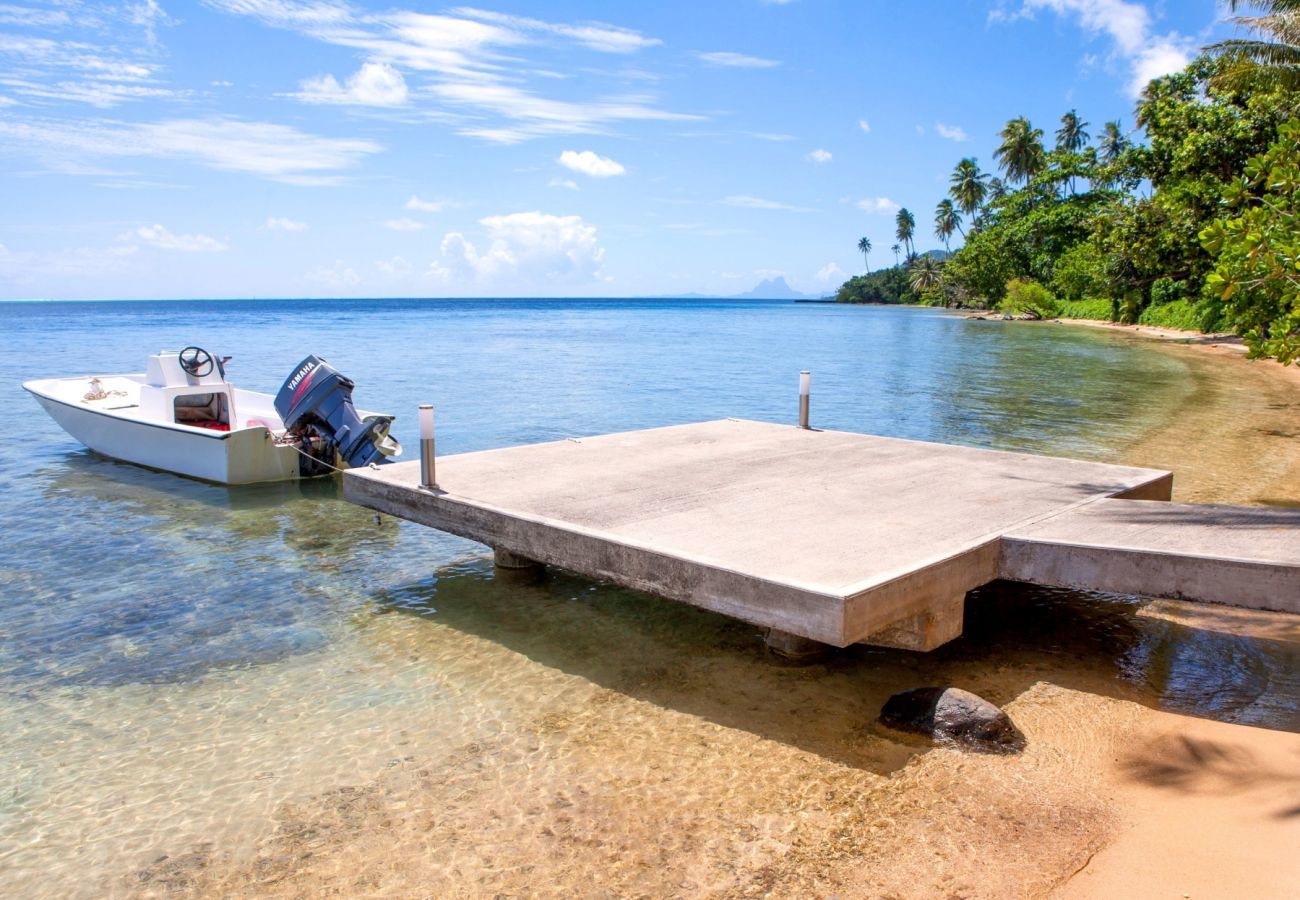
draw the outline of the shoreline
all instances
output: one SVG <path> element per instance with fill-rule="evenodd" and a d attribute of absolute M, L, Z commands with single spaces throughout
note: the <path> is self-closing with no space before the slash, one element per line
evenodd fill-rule
<path fill-rule="evenodd" d="M 438 589 L 448 591 L 441 629 L 387 615 L 358 626 L 358 640 L 396 658 L 431 659 L 447 672 L 466 665 L 466 639 L 493 675 L 460 688 L 482 692 L 495 713 L 485 733 L 441 753 L 412 725 L 412 751 L 380 771 L 281 805 L 273 829 L 248 854 L 203 848 L 148 864 L 126 882 L 127 893 L 286 896 L 356 892 L 398 895 L 556 894 L 770 896 L 1008 896 L 1111 897 L 1137 894 L 1282 896 L 1300 877 L 1300 818 L 1285 812 L 1300 803 L 1300 735 L 1172 711 L 1154 695 L 1126 684 L 1095 644 L 1080 648 L 1073 664 L 1033 644 L 971 645 L 928 654 L 858 649 L 823 667 L 781 668 L 766 661 L 745 625 L 628 594 L 593 596 L 597 618 L 535 586 L 474 595 L 483 620 L 454 602 L 457 575 L 445 574 Z M 1271 403 L 1287 396 L 1300 412 L 1300 391 L 1237 354 L 1174 340 L 1153 340 L 1151 348 L 1183 359 L 1194 388 L 1120 456 L 1180 461 L 1175 490 L 1187 480 L 1210 501 L 1252 500 L 1282 477 L 1247 465 L 1244 483 L 1224 484 L 1223 461 L 1187 444 L 1229 445 L 1273 427 Z M 945 747 L 879 741 L 873 716 L 889 693 L 917 683 L 958 683 L 1002 705 L 1031 740 L 1020 757 L 971 755 Z M 1133 614 L 1134 619 L 1300 647 L 1297 617 L 1158 601 Z M 1232 415 L 1238 391 L 1269 393 L 1263 409 Z M 600 652 L 634 635 L 640 640 L 635 659 Z M 971 624 L 1001 618 L 1000 608 L 970 604 Z M 737 685 L 740 697 L 718 698 L 719 683 Z M 546 601 L 543 620 L 527 611 Z M 566 635 L 550 647 L 545 631 Z"/>
<path fill-rule="evenodd" d="M 1300 506 L 1300 387 L 1300 365 L 1285 366 L 1272 359 L 1248 359 L 1246 346 L 1237 336 L 1083 319 L 1005 320 L 956 311 L 957 318 L 1039 327 L 1061 324 L 1103 331 L 1178 360 L 1188 370 L 1188 394 L 1181 402 L 1159 411 L 1161 421 L 1118 450 L 1113 459 L 1126 464 L 1166 469 L 1175 472 L 1174 501 L 1183 502 Z"/>
<path fill-rule="evenodd" d="M 894 896 L 1124 896 L 1132 893 L 1275 896 L 1300 875 L 1292 859 L 1300 808 L 1299 735 L 1300 618 L 1100 596 L 1063 597 L 1007 584 L 981 589 L 966 606 L 967 638 L 929 655 L 860 647 L 808 669 L 772 665 L 755 628 L 702 611 L 556 573 L 533 585 L 496 579 L 489 556 L 455 557 L 429 572 L 429 545 L 353 510 L 346 521 L 366 528 L 358 550 L 310 497 L 268 522 L 262 505 L 212 513 L 235 545 L 252 554 L 265 541 L 284 570 L 284 609 L 314 591 L 330 608 L 304 623 L 330 622 L 314 649 L 173 683 L 64 689 L 16 703 L 8 717 L 27 737 L 18 758 L 38 761 L 29 783 L 47 792 L 36 814 L 54 825 L 13 878 L 32 896 L 326 896 Z M 1101 459 L 1179 460 L 1176 488 L 1249 503 L 1284 494 L 1270 448 L 1300 394 L 1238 354 L 1154 340 L 1135 353 L 1123 342 L 1148 336 L 1019 331 L 1012 345 L 1082 347 L 1123 367 L 1086 369 L 1123 404 L 1087 406 L 1131 416 L 1133 428 L 1099 431 L 1105 413 L 1092 412 L 1073 426 Z M 924 684 L 957 684 L 1003 707 L 1031 741 L 1021 757 L 974 755 L 881 731 L 875 717 L 890 694 Z M 101 485 L 91 467 L 52 483 L 104 506 L 139 493 Z M 163 493 L 142 503 L 174 535 L 189 533 L 190 521 Z M 51 737 L 81 737 L 83 769 L 41 750 Z M 986 335 L 925 315 L 929 334 Z M 1004 413 L 1035 412 L 1032 391 Z M 1014 368 L 1028 359 L 1007 353 L 1000 364 Z M 1214 763 L 1198 769 L 1189 747 Z"/>
<path fill-rule="evenodd" d="M 1300 880 L 1300 867 L 1290 850 L 1300 839 L 1300 824 L 1272 807 L 1295 805 L 1296 778 L 1278 774 L 1293 771 L 1300 756 L 1300 735 L 1149 709 L 1128 724 L 1147 761 L 1135 766 L 1136 753 L 1105 766 L 1104 778 L 1118 807 L 1119 822 L 1111 838 L 1100 842 L 1074 872 L 1063 877 L 1050 894 L 1075 900 L 1136 894 L 1281 896 L 1282 885 Z M 1191 385 L 1186 398 L 1166 411 L 1162 420 L 1118 453 L 1124 463 L 1173 469 L 1175 502 L 1300 505 L 1300 367 L 1247 358 L 1245 344 L 1237 336 L 1083 319 L 1054 319 L 1020 324 L 1065 324 L 1105 331 L 1176 357 L 1186 366 Z M 1292 645 L 1300 644 L 1300 626 L 1295 617 L 1256 616 L 1225 607 L 1159 602 L 1147 607 L 1201 629 L 1223 631 L 1225 617 L 1239 621 L 1247 634 Z"/>

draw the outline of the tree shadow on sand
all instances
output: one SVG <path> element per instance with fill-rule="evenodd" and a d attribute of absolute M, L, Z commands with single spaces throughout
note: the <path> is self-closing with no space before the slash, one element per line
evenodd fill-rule
<path fill-rule="evenodd" d="M 1155 787 L 1190 794 L 1232 795 L 1267 790 L 1270 804 L 1282 800 L 1286 805 L 1270 813 L 1275 820 L 1300 817 L 1300 803 L 1295 802 L 1300 786 L 1300 773 L 1293 768 L 1283 770 L 1260 760 L 1252 750 L 1242 745 L 1184 735 L 1165 735 L 1130 753 L 1121 760 L 1121 768 L 1128 779 Z"/>

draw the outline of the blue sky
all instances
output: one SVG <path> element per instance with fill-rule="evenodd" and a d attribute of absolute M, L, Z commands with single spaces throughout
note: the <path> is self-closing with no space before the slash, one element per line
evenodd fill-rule
<path fill-rule="evenodd" d="M 1122 0 L 949 0 L 927 3 L 731 0 L 652 4 L 504 2 L 468 8 L 400 0 L 394 5 L 328 0 L 136 0 L 122 2 L 0 0 L 0 298 L 105 298 L 363 296 L 640 296 L 693 292 L 737 294 L 778 273 L 799 291 L 826 292 L 863 266 L 856 239 L 870 237 L 872 267 L 893 262 L 894 212 L 904 205 L 917 217 L 920 249 L 932 246 L 933 210 L 959 157 L 972 155 L 990 169 L 996 133 L 1008 118 L 1023 114 L 1050 134 L 1062 113 L 1074 107 L 1094 127 L 1117 117 L 1131 130 L 1134 97 L 1146 79 L 1179 68 L 1199 46 L 1230 33 L 1213 0 L 1159 3 Z"/>

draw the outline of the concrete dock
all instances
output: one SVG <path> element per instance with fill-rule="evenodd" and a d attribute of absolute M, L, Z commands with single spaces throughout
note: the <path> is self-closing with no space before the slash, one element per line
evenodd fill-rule
<path fill-rule="evenodd" d="M 421 489 L 418 462 L 346 471 L 343 496 L 357 504 L 490 545 L 502 566 L 553 566 L 720 612 L 771 629 L 770 644 L 797 656 L 808 641 L 840 647 L 859 642 L 927 651 L 961 634 L 965 592 L 998 578 L 1061 586 L 1300 612 L 1300 510 L 1170 504 L 1170 472 L 747 421 L 725 420 L 449 456 L 437 459 L 438 491 Z"/>

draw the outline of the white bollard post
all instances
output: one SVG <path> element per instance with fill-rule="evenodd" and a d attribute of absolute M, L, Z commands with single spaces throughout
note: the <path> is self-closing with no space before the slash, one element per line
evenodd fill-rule
<path fill-rule="evenodd" d="M 435 462 L 434 411 L 432 404 L 420 404 L 418 414 L 420 437 L 421 471 L 421 479 L 420 488 L 426 490 L 437 490 Z"/>
<path fill-rule="evenodd" d="M 809 421 L 810 409 L 810 380 L 811 376 L 809 371 L 805 370 L 800 372 L 799 392 L 800 396 L 799 403 L 799 427 L 806 430 L 810 429 Z"/>

